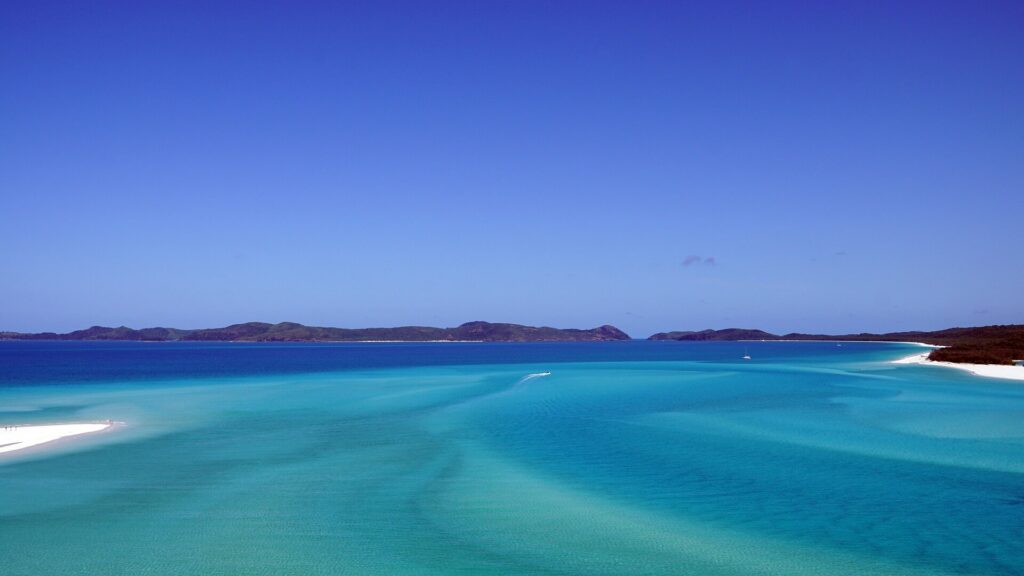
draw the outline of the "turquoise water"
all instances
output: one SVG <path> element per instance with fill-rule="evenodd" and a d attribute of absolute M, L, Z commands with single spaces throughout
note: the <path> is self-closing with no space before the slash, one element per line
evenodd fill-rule
<path fill-rule="evenodd" d="M 321 345 L 126 344 L 0 342 L 0 423 L 119 420 L 123 427 L 0 459 L 0 573 L 6 575 L 93 574 L 439 574 L 710 574 L 1024 574 L 1024 384 L 979 378 L 956 370 L 887 363 L 921 349 L 909 345 L 804 343 L 696 343 Z M 754 360 L 739 360 L 746 348 Z"/>

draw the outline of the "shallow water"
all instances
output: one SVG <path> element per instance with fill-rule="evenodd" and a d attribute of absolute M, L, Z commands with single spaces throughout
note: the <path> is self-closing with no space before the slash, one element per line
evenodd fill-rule
<path fill-rule="evenodd" d="M 1024 384 L 975 377 L 950 369 L 887 363 L 920 349 L 898 344 L 636 342 L 581 344 L 342 344 L 286 345 L 0 342 L 0 423 L 123 420 L 119 428 L 0 459 L 0 556 L 3 575 L 81 574 L 1024 574 Z"/>

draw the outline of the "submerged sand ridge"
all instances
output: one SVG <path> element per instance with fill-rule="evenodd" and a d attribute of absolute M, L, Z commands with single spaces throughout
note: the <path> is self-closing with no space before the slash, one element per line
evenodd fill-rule
<path fill-rule="evenodd" d="M 104 423 L 45 424 L 47 425 L 3 425 L 0 429 L 0 453 L 11 452 L 55 441 L 64 438 L 107 430 L 113 426 L 113 422 L 108 421 Z"/>

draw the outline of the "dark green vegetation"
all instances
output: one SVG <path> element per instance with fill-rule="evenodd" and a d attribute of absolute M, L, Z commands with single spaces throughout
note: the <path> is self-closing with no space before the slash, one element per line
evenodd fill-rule
<path fill-rule="evenodd" d="M 405 327 L 352 329 L 308 326 L 289 322 L 274 324 L 255 322 L 236 324 L 221 328 L 187 330 L 157 327 L 137 330 L 125 327 L 112 328 L 98 326 L 63 334 L 49 332 L 32 334 L 8 332 L 0 332 L 0 338 L 26 340 L 122 340 L 145 341 L 232 341 L 255 342 L 294 341 L 503 341 L 514 342 L 549 341 L 610 341 L 631 339 L 628 335 L 613 326 L 607 325 L 588 330 L 539 327 L 476 321 L 449 328 L 410 326 Z"/>
<path fill-rule="evenodd" d="M 933 332 L 913 331 L 878 334 L 868 333 L 836 335 L 792 333 L 784 335 L 776 335 L 759 330 L 741 329 L 706 330 L 697 332 L 671 332 L 652 335 L 649 339 L 656 340 L 702 341 L 707 340 L 788 340 L 895 341 L 919 342 L 946 347 L 932 351 L 929 356 L 930 360 L 966 363 L 1009 364 L 1015 359 L 1024 359 L 1024 325 L 997 325 L 981 327 L 953 328 Z"/>

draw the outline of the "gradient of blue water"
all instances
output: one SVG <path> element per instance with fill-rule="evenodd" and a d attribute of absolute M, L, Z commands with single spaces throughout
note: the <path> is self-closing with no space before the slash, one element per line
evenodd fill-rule
<path fill-rule="evenodd" d="M 0 341 L 0 366 L 3 385 L 69 384 L 90 382 L 193 378 L 305 373 L 363 369 L 426 366 L 561 362 L 659 361 L 684 360 L 707 362 L 736 360 L 739 352 L 757 346 L 760 361 L 797 360 L 801 362 L 819 362 L 841 357 L 843 350 L 832 344 L 766 342 L 750 343 L 733 342 L 685 344 L 676 342 L 638 341 L 595 343 L 280 343 L 169 342 L 163 343 L 128 342 Z M 860 353 L 890 352 L 892 344 L 859 343 L 853 344 Z"/>
<path fill-rule="evenodd" d="M 1024 574 L 1024 385 L 939 368 L 891 365 L 888 361 L 921 350 L 909 345 L 862 343 L 706 343 L 640 342 L 577 344 L 241 344 L 0 342 L 0 421 L 20 423 L 114 418 L 129 424 L 112 433 L 0 461 L 0 552 L 7 573 L 286 574 Z"/>

